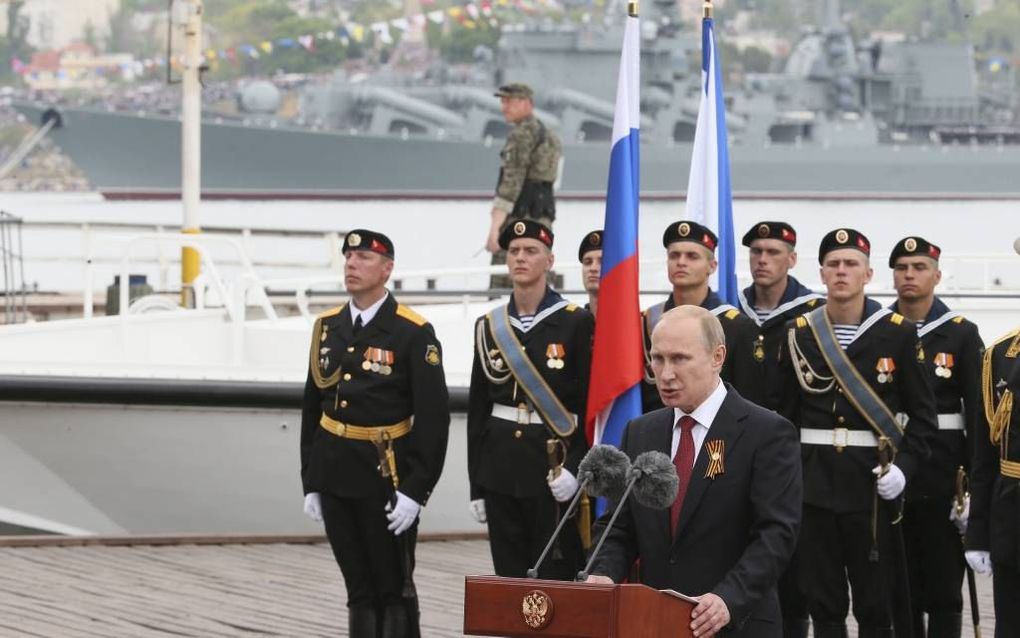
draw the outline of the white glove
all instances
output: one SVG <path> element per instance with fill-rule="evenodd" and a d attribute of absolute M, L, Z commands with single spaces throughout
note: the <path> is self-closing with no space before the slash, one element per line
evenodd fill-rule
<path fill-rule="evenodd" d="M 320 522 L 324 519 L 322 517 L 321 500 L 319 492 L 312 492 L 305 495 L 303 508 L 305 515 L 312 519 L 313 521 Z"/>
<path fill-rule="evenodd" d="M 484 499 L 478 499 L 474 500 L 471 500 L 469 504 L 469 510 L 473 518 L 480 524 L 485 524 L 487 521 L 485 503 Z"/>
<path fill-rule="evenodd" d="M 992 566 L 990 556 L 990 552 L 984 551 L 969 550 L 965 552 L 965 558 L 967 563 L 975 573 L 990 575 L 992 572 Z"/>
<path fill-rule="evenodd" d="M 873 469 L 873 473 L 878 477 L 876 483 L 878 495 L 885 500 L 892 500 L 898 497 L 903 491 L 906 485 L 906 479 L 900 468 L 894 464 L 890 464 L 885 474 L 881 475 L 882 470 L 881 466 L 877 466 Z"/>
<path fill-rule="evenodd" d="M 390 522 L 387 529 L 393 532 L 395 536 L 398 536 L 410 528 L 417 518 L 420 511 L 421 507 L 417 502 L 398 491 L 396 494 L 396 505 L 392 507 L 389 502 L 384 509 L 387 513 L 386 517 Z"/>
<path fill-rule="evenodd" d="M 577 480 L 569 470 L 562 469 L 558 477 L 554 479 L 547 480 L 552 494 L 557 502 L 565 502 L 571 499 L 574 495 L 578 488 L 579 484 Z"/>
<path fill-rule="evenodd" d="M 969 516 L 970 496 L 968 493 L 964 498 L 964 505 L 962 512 L 958 513 L 955 501 L 951 509 L 949 518 L 954 524 L 961 535 L 966 533 Z"/>

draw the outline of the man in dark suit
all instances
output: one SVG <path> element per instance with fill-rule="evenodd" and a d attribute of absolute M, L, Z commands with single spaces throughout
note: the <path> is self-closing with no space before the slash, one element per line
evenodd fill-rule
<path fill-rule="evenodd" d="M 621 448 L 631 457 L 654 449 L 672 455 L 680 480 L 677 498 L 670 510 L 652 510 L 629 498 L 594 565 L 588 582 L 621 582 L 636 559 L 640 559 L 640 582 L 655 588 L 671 588 L 700 599 L 692 614 L 691 628 L 699 638 L 719 634 L 749 638 L 781 637 L 782 625 L 776 586 L 795 548 L 801 513 L 802 483 L 796 430 L 789 421 L 742 398 L 720 375 L 726 356 L 725 336 L 719 320 L 707 309 L 685 305 L 663 314 L 652 334 L 651 357 L 660 396 L 665 407 L 631 421 L 624 434 Z"/>

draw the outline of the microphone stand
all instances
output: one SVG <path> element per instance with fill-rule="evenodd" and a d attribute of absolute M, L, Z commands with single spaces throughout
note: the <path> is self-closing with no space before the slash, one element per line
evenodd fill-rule
<path fill-rule="evenodd" d="M 581 482 L 567 509 L 564 513 L 541 554 L 532 568 L 528 569 L 527 574 L 527 578 L 532 579 L 537 579 L 538 572 L 538 568 L 542 563 L 551 549 L 566 523 L 575 511 L 585 489 L 592 479 L 590 472 Z"/>
<path fill-rule="evenodd" d="M 589 572 L 593 565 L 594 561 L 607 537 L 609 532 L 615 523 L 622 508 L 636 483 L 643 475 L 642 470 L 635 470 L 634 475 L 628 482 L 626 488 L 611 517 L 608 523 L 601 534 L 598 542 L 591 554 L 585 568 L 577 574 L 576 581 L 583 582 L 587 580 Z"/>

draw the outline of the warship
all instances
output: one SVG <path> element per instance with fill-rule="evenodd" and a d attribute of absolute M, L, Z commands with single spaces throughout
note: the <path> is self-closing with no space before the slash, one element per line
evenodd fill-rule
<path fill-rule="evenodd" d="M 206 111 L 202 126 L 202 195 L 206 198 L 490 198 L 498 169 L 498 151 L 507 132 L 493 87 L 505 81 L 527 82 L 535 88 L 538 115 L 563 138 L 565 161 L 557 193 L 562 198 L 597 199 L 604 196 L 614 107 L 613 94 L 622 37 L 621 24 L 595 20 L 578 24 L 534 23 L 504 26 L 497 49 L 471 73 L 404 74 L 394 69 L 349 76 L 339 71 L 329 82 L 303 87 L 296 116 L 278 116 L 279 95 L 269 82 L 253 83 L 237 98 L 242 112 L 231 116 Z M 733 190 L 739 198 L 1012 198 L 1020 195 L 1014 176 L 1020 158 L 1012 92 L 982 82 L 971 44 L 855 41 L 833 0 L 823 1 L 817 26 L 806 29 L 779 73 L 750 75 L 727 91 Z M 36 123 L 53 122 L 49 135 L 81 168 L 95 188 L 109 198 L 180 197 L 180 116 L 20 101 L 14 105 Z M 700 88 L 698 31 L 680 23 L 675 1 L 654 0 L 642 6 L 642 197 L 681 198 L 686 187 Z"/>

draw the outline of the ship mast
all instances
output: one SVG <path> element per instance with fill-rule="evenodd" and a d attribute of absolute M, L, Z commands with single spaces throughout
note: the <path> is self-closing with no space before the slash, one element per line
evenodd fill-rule
<path fill-rule="evenodd" d="M 182 234 L 200 234 L 199 211 L 201 184 L 201 87 L 200 76 L 204 62 L 202 52 L 202 26 L 203 0 L 177 0 L 175 7 L 179 10 L 177 23 L 184 31 L 182 87 L 182 173 L 181 194 L 183 209 Z M 193 247 L 183 247 L 181 259 L 181 301 L 184 306 L 194 306 L 193 283 L 200 273 L 200 255 Z"/>

